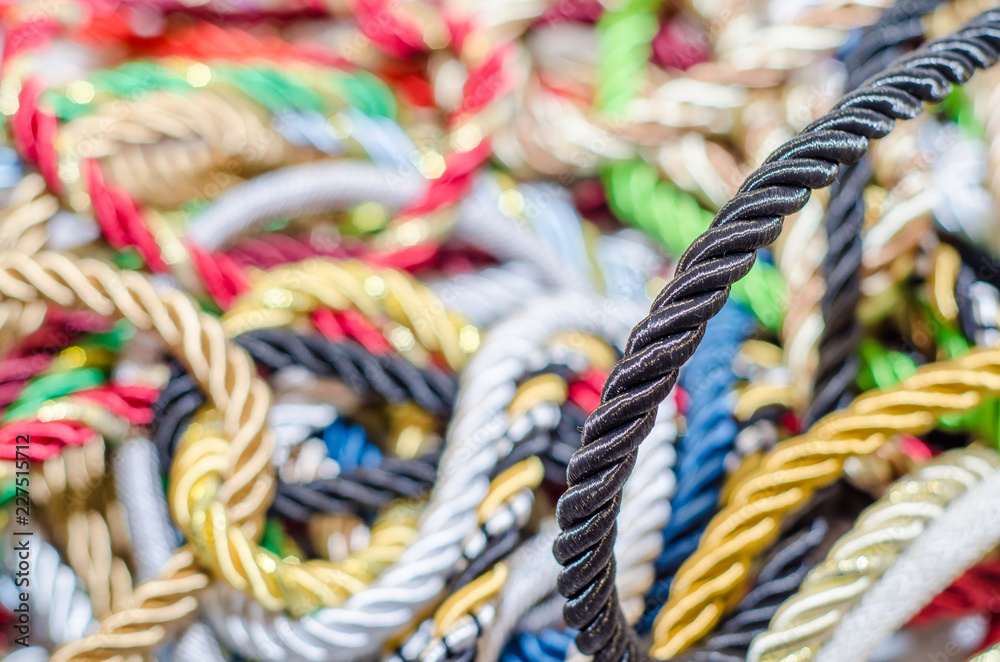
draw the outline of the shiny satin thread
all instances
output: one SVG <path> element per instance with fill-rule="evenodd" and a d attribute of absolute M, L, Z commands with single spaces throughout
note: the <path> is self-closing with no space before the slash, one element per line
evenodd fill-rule
<path fill-rule="evenodd" d="M 595 655 L 600 662 L 635 657 L 638 653 L 635 637 L 625 622 L 614 586 L 615 518 L 620 507 L 622 486 L 634 467 L 636 449 L 652 427 L 654 411 L 676 381 L 679 367 L 692 355 L 703 335 L 707 320 L 719 312 L 728 295 L 729 287 L 749 272 L 758 249 L 771 243 L 780 234 L 783 217 L 804 207 L 812 189 L 830 185 L 842 164 L 858 162 L 872 140 L 889 134 L 895 121 L 919 115 L 925 102 L 940 102 L 950 91 L 953 83 L 965 83 L 976 70 L 994 64 L 1000 44 L 1000 13 L 988 12 L 948 39 L 927 46 L 901 60 L 860 89 L 845 96 L 830 112 L 772 154 L 718 213 L 711 228 L 693 243 L 678 263 L 675 278 L 658 295 L 647 318 L 632 331 L 624 357 L 613 370 L 602 393 L 602 403 L 585 424 L 582 449 L 573 457 L 568 474 L 570 488 L 560 499 L 557 514 L 562 532 L 553 549 L 563 568 L 558 589 L 567 599 L 564 615 L 568 624 L 581 630 L 576 642 L 581 652 Z M 655 655 L 665 658 L 684 649 L 710 629 L 721 617 L 724 599 L 713 595 L 712 587 L 701 586 L 706 599 L 683 598 L 692 587 L 678 575 L 671 593 L 677 596 L 660 615 Z M 760 521 L 741 538 L 753 550 L 761 549 L 764 540 L 774 540 L 774 520 Z M 718 581 L 733 587 L 745 577 L 746 568 L 736 563 Z M 837 476 L 839 462 L 819 462 L 818 475 Z M 801 499 L 770 498 L 767 503 L 782 512 Z M 865 452 L 866 445 L 860 443 L 853 452 Z"/>

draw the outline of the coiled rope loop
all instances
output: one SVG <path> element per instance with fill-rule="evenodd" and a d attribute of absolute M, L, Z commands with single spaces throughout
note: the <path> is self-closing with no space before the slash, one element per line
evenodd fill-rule
<path fill-rule="evenodd" d="M 637 655 L 636 640 L 625 623 L 614 586 L 615 565 L 613 551 L 622 488 L 635 463 L 636 449 L 652 427 L 655 411 L 675 383 L 680 366 L 693 354 L 705 331 L 706 321 L 720 311 L 732 285 L 750 271 L 758 250 L 774 241 L 781 231 L 783 217 L 804 207 L 813 189 L 831 185 L 841 165 L 854 163 L 865 153 L 870 140 L 886 136 L 896 120 L 917 117 L 925 102 L 940 102 L 950 91 L 952 83 L 965 83 L 977 68 L 986 68 L 996 61 L 1000 44 L 1000 11 L 989 11 L 950 37 L 928 44 L 845 97 L 831 111 L 771 155 L 762 167 L 747 179 L 735 197 L 719 211 L 711 228 L 694 242 L 679 262 L 675 277 L 658 295 L 647 318 L 633 329 L 624 356 L 611 373 L 602 393 L 602 404 L 589 418 L 583 431 L 583 445 L 568 467 L 569 490 L 560 498 L 557 515 L 562 532 L 554 546 L 555 557 L 565 566 L 559 581 L 559 591 L 568 598 L 564 613 L 568 625 L 581 630 L 577 638 L 578 649 L 600 661 L 630 659 Z"/>

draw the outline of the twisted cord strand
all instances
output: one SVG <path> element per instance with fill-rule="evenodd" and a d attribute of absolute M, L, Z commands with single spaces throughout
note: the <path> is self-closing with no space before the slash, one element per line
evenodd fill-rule
<path fill-rule="evenodd" d="M 560 578 L 560 592 L 568 598 L 565 615 L 568 625 L 580 629 L 578 648 L 603 662 L 637 655 L 636 641 L 624 622 L 613 583 L 614 565 L 612 551 L 621 487 L 635 463 L 635 450 L 652 426 L 654 410 L 675 383 L 679 368 L 691 355 L 704 333 L 706 321 L 721 310 L 730 286 L 749 271 L 758 249 L 772 242 L 780 232 L 782 217 L 803 207 L 813 189 L 831 184 L 841 163 L 855 163 L 866 150 L 870 139 L 889 134 L 896 119 L 916 117 L 925 101 L 941 101 L 954 83 L 965 82 L 977 68 L 989 67 L 998 57 L 994 44 L 1000 45 L 1000 13 L 986 13 L 954 36 L 926 46 L 842 100 L 833 110 L 769 157 L 764 166 L 748 178 L 736 196 L 718 214 L 712 228 L 697 240 L 680 260 L 674 280 L 656 298 L 649 316 L 632 331 L 625 355 L 612 372 L 602 394 L 602 405 L 587 419 L 581 448 L 568 468 L 570 488 L 559 500 L 558 516 L 563 532 L 555 544 L 556 557 L 566 567 Z M 658 645 L 655 653 L 663 658 L 679 652 L 719 619 L 721 600 L 705 613 L 689 601 L 678 606 L 679 596 L 660 614 L 657 630 L 661 642 L 669 632 L 670 646 Z M 684 596 L 689 587 L 677 577 L 671 595 Z M 742 576 L 746 569 L 735 565 L 730 575 Z"/>
<path fill-rule="evenodd" d="M 1000 458 L 993 450 L 972 447 L 948 452 L 892 486 L 887 494 L 861 515 L 850 531 L 838 540 L 823 562 L 812 569 L 796 594 L 782 604 L 765 632 L 754 639 L 747 656 L 748 662 L 773 662 L 777 660 L 801 660 L 810 658 L 832 631 L 836 623 L 907 547 L 934 521 L 944 515 L 948 504 L 989 475 L 1000 465 Z"/>
<path fill-rule="evenodd" d="M 712 636 L 699 647 L 673 658 L 682 662 L 744 662 L 751 642 L 759 633 L 764 631 L 779 606 L 789 597 L 793 595 L 814 563 L 812 556 L 823 543 L 830 529 L 829 518 L 819 517 L 811 521 L 806 529 L 790 534 L 776 546 L 762 566 L 753 588 L 739 603 L 732 616 L 723 622 Z"/>
<path fill-rule="evenodd" d="M 170 559 L 182 540 L 171 524 L 167 504 L 162 489 L 159 460 L 155 445 L 147 439 L 135 438 L 124 444 L 115 455 L 114 462 L 117 491 L 127 516 L 137 580 L 143 581 L 155 578 Z M 180 633 L 174 655 L 179 660 L 204 660 L 208 662 L 222 662 L 226 659 L 214 634 L 202 623 L 193 623 Z"/>
<path fill-rule="evenodd" d="M 83 637 L 97 625 L 89 599 L 80 582 L 71 568 L 63 562 L 57 550 L 39 535 L 30 542 L 29 551 L 28 581 L 31 588 L 29 601 L 32 628 L 30 642 L 35 646 L 46 648 Z M 9 610 L 15 610 L 20 603 L 19 592 L 13 579 L 17 569 L 18 561 L 14 543 L 6 538 L 5 574 L 0 585 L 0 601 Z"/>
<path fill-rule="evenodd" d="M 784 516 L 821 486 L 830 484 L 840 476 L 846 457 L 869 454 L 883 445 L 893 433 L 920 434 L 932 428 L 938 416 L 949 412 L 970 411 L 996 391 L 1000 355 L 992 350 L 975 350 L 956 360 L 925 366 L 893 388 L 860 396 L 848 407 L 822 419 L 806 435 L 783 442 L 765 456 L 756 470 L 740 477 L 730 493 L 728 505 L 712 520 L 697 550 L 678 572 L 670 599 L 654 627 L 658 650 L 674 650 L 695 637 L 723 610 L 723 601 L 736 589 L 756 553 L 772 541 Z"/>
<path fill-rule="evenodd" d="M 808 427 L 824 415 L 846 404 L 859 367 L 857 348 L 863 330 L 855 313 L 861 298 L 862 230 L 866 213 L 863 191 L 875 172 L 871 158 L 863 158 L 856 163 L 845 167 L 832 185 L 825 220 L 828 248 L 822 267 L 826 288 L 822 300 L 823 330 L 819 343 L 819 362 L 814 378 L 812 399 L 803 417 L 803 426 Z M 845 92 L 852 92 L 870 76 L 880 70 L 899 54 L 902 44 L 920 37 L 922 33 L 921 17 L 934 9 L 941 0 L 902 0 L 884 13 L 858 46 L 844 62 L 849 74 Z"/>
<path fill-rule="evenodd" d="M 996 471 L 953 502 L 944 515 L 933 522 L 920 537 L 916 539 L 839 623 L 827 643 L 819 649 L 816 658 L 819 662 L 831 662 L 837 660 L 866 660 L 883 641 L 909 621 L 916 613 L 950 585 L 964 572 L 994 550 L 1000 538 L 1000 471 Z"/>
<path fill-rule="evenodd" d="M 592 333 L 617 345 L 632 309 L 574 293 L 565 294 L 538 299 L 491 329 L 463 373 L 463 383 L 447 435 L 438 481 L 420 523 L 418 538 L 395 564 L 386 570 L 369 588 L 349 598 L 341 608 L 325 609 L 298 620 L 267 612 L 238 592 L 222 589 L 206 594 L 215 608 L 205 610 L 217 634 L 234 650 L 244 656 L 268 659 L 278 657 L 294 662 L 319 662 L 357 658 L 373 651 L 413 620 L 413 616 L 436 599 L 462 555 L 464 542 L 477 528 L 476 510 L 488 490 L 488 475 L 495 469 L 503 452 L 499 446 L 508 418 L 506 411 L 516 389 L 516 380 L 536 369 L 537 348 L 545 346 L 552 337 L 564 331 Z M 595 316 L 588 312 L 600 307 L 608 314 Z"/>
<path fill-rule="evenodd" d="M 741 343 L 754 329 L 753 319 L 740 307 L 729 302 L 708 325 L 703 342 L 686 367 L 681 381 L 689 397 L 686 432 L 678 444 L 678 485 L 671 501 L 672 517 L 663 532 L 663 552 L 656 561 L 657 580 L 646 598 L 645 612 L 641 624 L 642 629 L 650 628 L 656 612 L 667 597 L 671 580 L 678 567 L 696 548 L 702 532 L 716 510 L 726 475 L 726 457 L 733 449 L 739 427 L 733 417 L 731 392 L 737 380 L 732 365 Z"/>
<path fill-rule="evenodd" d="M 143 275 L 118 271 L 91 259 L 75 262 L 61 255 L 44 252 L 32 257 L 6 252 L 0 254 L 0 298 L 25 302 L 47 300 L 64 307 L 86 307 L 102 315 L 115 315 L 125 318 L 141 330 L 156 331 L 198 380 L 222 415 L 222 424 L 231 444 L 231 463 L 220 491 L 229 512 L 238 518 L 249 516 L 268 499 L 271 488 L 267 466 L 273 441 L 263 426 L 271 395 L 265 383 L 253 376 L 253 363 L 244 352 L 227 341 L 219 321 L 201 312 L 190 299 L 174 290 L 155 290 Z M 207 577 L 197 569 L 193 555 L 183 549 L 170 560 L 161 579 L 138 586 L 124 609 L 104 619 L 100 633 L 67 644 L 53 653 L 53 660 L 64 662 L 77 656 L 106 655 L 110 657 L 123 652 L 143 650 L 162 641 L 166 634 L 165 624 L 187 616 L 198 604 L 191 594 L 207 585 Z"/>
<path fill-rule="evenodd" d="M 433 291 L 407 274 L 395 270 L 374 268 L 357 260 L 330 261 L 311 259 L 297 264 L 275 269 L 262 275 L 250 293 L 238 301 L 223 319 L 223 327 L 233 335 L 241 334 L 252 330 L 287 325 L 300 313 L 312 312 L 321 306 L 337 310 L 356 309 L 384 330 L 397 349 L 417 362 L 426 362 L 417 351 L 421 348 L 441 354 L 454 370 L 464 366 L 469 354 L 478 347 L 479 333 L 462 315 L 444 308 Z"/>
<path fill-rule="evenodd" d="M 943 592 L 939 594 L 917 614 L 911 620 L 908 625 L 913 626 L 929 625 L 944 619 L 952 620 L 972 616 L 985 610 L 995 611 L 995 590 L 1000 581 L 1000 559 L 992 558 L 984 561 L 968 570 Z"/>

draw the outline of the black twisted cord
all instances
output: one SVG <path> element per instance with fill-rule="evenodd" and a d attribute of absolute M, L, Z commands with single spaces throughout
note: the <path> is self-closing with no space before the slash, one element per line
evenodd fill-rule
<path fill-rule="evenodd" d="M 757 576 L 754 586 L 740 602 L 731 616 L 720 624 L 713 635 L 697 648 L 674 658 L 675 662 L 744 662 L 749 647 L 755 637 L 766 630 L 771 620 L 783 603 L 796 593 L 809 571 L 824 554 L 827 541 L 837 538 L 844 528 L 850 526 L 871 500 L 868 495 L 844 483 L 838 483 L 817 493 L 811 501 L 811 505 L 798 518 L 798 524 L 785 533 L 768 555 Z"/>
<path fill-rule="evenodd" d="M 819 344 L 819 362 L 814 381 L 812 399 L 803 417 L 803 425 L 807 428 L 822 417 L 847 403 L 860 365 L 857 352 L 863 331 L 855 313 L 861 298 L 862 230 L 866 213 L 863 192 L 875 172 L 871 160 L 866 158 L 843 168 L 832 187 L 825 219 L 828 249 L 822 268 L 826 288 L 821 305 L 824 328 Z M 844 61 L 848 74 L 845 91 L 852 92 L 873 74 L 882 69 L 901 52 L 904 44 L 918 40 L 923 36 L 922 16 L 934 9 L 942 0 L 900 0 L 887 10 Z"/>
<path fill-rule="evenodd" d="M 298 365 L 318 376 L 337 377 L 362 397 L 380 396 L 392 403 L 412 401 L 443 419 L 449 417 L 456 390 L 454 379 L 434 369 L 418 369 L 400 357 L 392 355 L 375 355 L 353 341 L 333 342 L 320 337 L 304 336 L 278 329 L 269 329 L 240 335 L 234 341 L 245 348 L 258 365 L 273 371 Z M 336 477 L 299 484 L 287 483 L 279 479 L 271 512 L 291 520 L 305 522 L 316 512 L 372 514 L 396 499 L 425 495 L 434 484 L 440 453 L 435 452 L 410 460 L 386 457 L 378 467 L 362 467 Z M 154 406 L 156 425 L 152 435 L 164 465 L 168 466 L 177 442 L 193 416 L 207 400 L 192 377 L 175 364 L 172 378 Z"/>
<path fill-rule="evenodd" d="M 780 541 L 762 567 L 753 588 L 740 602 L 733 615 L 717 628 L 717 632 L 701 646 L 673 659 L 683 662 L 744 662 L 748 648 L 755 637 L 766 630 L 770 621 L 782 603 L 796 592 L 809 571 L 815 563 L 814 554 L 823 543 L 830 528 L 828 520 L 823 516 L 812 521 L 808 528 L 791 534 Z"/>
<path fill-rule="evenodd" d="M 623 486 L 635 464 L 637 447 L 653 427 L 656 408 L 674 386 L 680 366 L 689 359 L 703 336 L 707 321 L 721 310 L 732 284 L 747 274 L 755 259 L 757 250 L 773 242 L 780 233 L 783 217 L 804 207 L 813 189 L 831 185 L 841 165 L 858 162 L 872 140 L 889 134 L 896 119 L 911 119 L 921 112 L 924 102 L 941 102 L 955 83 L 965 83 L 976 69 L 993 65 L 1000 45 L 1000 12 L 987 12 L 952 36 L 926 45 L 843 98 L 832 111 L 773 153 L 718 213 L 710 229 L 693 242 L 678 263 L 674 279 L 658 295 L 647 318 L 636 326 L 628 341 L 624 358 L 613 369 L 602 393 L 602 404 L 590 415 L 583 430 L 582 448 L 573 456 L 568 469 L 569 490 L 561 497 L 556 511 L 562 532 L 554 545 L 555 556 L 565 567 L 557 583 L 567 602 L 564 612 L 566 623 L 579 630 L 577 648 L 601 662 L 637 658 L 636 635 L 625 622 L 615 587 L 614 542 Z"/>

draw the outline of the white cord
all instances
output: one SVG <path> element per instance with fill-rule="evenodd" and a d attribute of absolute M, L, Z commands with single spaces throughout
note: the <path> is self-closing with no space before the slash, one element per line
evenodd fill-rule
<path fill-rule="evenodd" d="M 828 643 L 819 649 L 817 662 L 863 662 L 869 659 L 878 646 L 908 621 L 966 570 L 974 565 L 1000 543 L 1000 471 L 996 471 L 949 506 L 944 517 L 937 520 L 905 551 L 839 624 Z"/>
<path fill-rule="evenodd" d="M 616 584 L 625 614 L 632 623 L 641 615 L 644 605 L 644 595 L 655 579 L 653 561 L 662 551 L 662 530 L 670 519 L 669 499 L 677 486 L 673 469 L 676 458 L 674 447 L 677 433 L 675 404 L 671 396 L 659 406 L 656 422 L 648 437 L 639 448 L 635 470 L 625 484 L 619 520 L 619 535 L 615 542 L 616 568 Z M 554 520 L 549 520 L 539 533 L 510 559 L 511 574 L 497 601 L 497 613 L 492 623 L 486 627 L 480 639 L 477 658 L 479 662 L 496 662 L 504 646 L 527 612 L 556 591 L 556 581 L 561 569 L 552 552 L 552 547 L 559 529 Z M 557 601 L 562 604 L 565 600 L 559 595 Z"/>
<path fill-rule="evenodd" d="M 205 250 L 218 250 L 234 238 L 277 218 L 292 217 L 339 209 L 361 202 L 374 201 L 393 207 L 403 206 L 418 195 L 424 183 L 419 175 L 401 173 L 397 169 L 379 167 L 365 161 L 322 161 L 287 167 L 258 176 L 231 188 L 214 200 L 212 204 L 193 221 L 187 231 L 188 237 Z"/>
<path fill-rule="evenodd" d="M 171 525 L 166 501 L 161 487 L 159 457 L 156 446 L 148 439 L 133 438 L 121 446 L 114 458 L 117 495 L 125 510 L 132 544 L 136 578 L 141 581 L 157 577 L 163 566 L 169 561 L 180 542 L 180 537 Z M 226 657 L 212 631 L 203 624 L 194 623 L 181 632 L 172 658 L 180 662 L 226 662 Z"/>
<path fill-rule="evenodd" d="M 90 600 L 73 570 L 63 563 L 57 550 L 36 532 L 29 540 L 28 574 L 30 621 L 30 647 L 19 651 L 19 656 L 7 656 L 8 661 L 48 660 L 48 650 L 60 644 L 79 639 L 95 631 L 98 625 L 94 618 Z M 21 539 L 8 536 L 3 537 L 5 575 L 0 582 L 0 602 L 11 613 L 20 606 L 20 589 L 14 582 L 19 560 L 13 546 Z"/>
<path fill-rule="evenodd" d="M 449 279 L 436 282 L 429 285 L 446 308 L 460 312 L 480 328 L 485 328 L 514 312 L 526 302 L 542 295 L 545 289 L 538 279 L 538 271 L 531 265 L 524 262 L 511 262 L 499 267 L 491 267 L 478 272 L 461 274 Z"/>
<path fill-rule="evenodd" d="M 490 473 L 500 460 L 497 445 L 508 423 L 507 409 L 520 377 L 539 367 L 549 337 L 564 331 L 580 331 L 597 335 L 619 345 L 640 313 L 631 306 L 574 293 L 540 299 L 485 334 L 483 344 L 466 367 L 440 465 L 438 480 L 420 522 L 417 541 L 369 587 L 351 597 L 341 607 L 325 609 L 297 621 L 279 613 L 270 613 L 243 594 L 220 586 L 206 592 L 206 614 L 220 637 L 243 656 L 285 662 L 318 662 L 351 660 L 376 652 L 386 640 L 406 627 L 420 611 L 434 602 L 461 556 L 465 540 L 477 531 L 476 509 L 488 490 Z"/>

